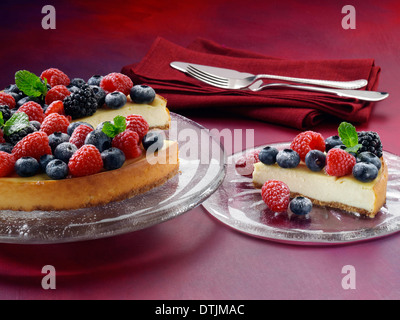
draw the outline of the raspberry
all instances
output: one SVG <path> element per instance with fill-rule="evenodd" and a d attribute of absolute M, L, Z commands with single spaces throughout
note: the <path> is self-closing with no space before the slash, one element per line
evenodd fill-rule
<path fill-rule="evenodd" d="M 33 133 L 29 134 L 20 140 L 15 146 L 12 151 L 12 153 L 16 160 L 20 158 L 25 156 L 34 158 L 38 161 L 42 155 L 48 154 L 52 154 L 52 152 L 49 143 L 49 138 L 44 132 L 38 131 Z"/>
<path fill-rule="evenodd" d="M 308 152 L 315 149 L 319 150 L 323 152 L 325 151 L 325 140 L 321 134 L 313 131 L 306 131 L 297 135 L 292 142 L 290 148 L 298 153 L 302 161 L 305 161 L 305 158 Z"/>
<path fill-rule="evenodd" d="M 65 115 L 64 106 L 62 101 L 58 100 L 57 100 L 53 102 L 52 102 L 47 108 L 45 112 L 45 116 L 47 116 L 52 113 L 57 113 L 61 115 Z"/>
<path fill-rule="evenodd" d="M 13 96 L 9 94 L 4 92 L 0 92 L 0 105 L 6 105 L 11 109 L 15 107 L 16 106 L 16 102 Z"/>
<path fill-rule="evenodd" d="M 47 79 L 47 83 L 52 87 L 59 85 L 63 85 L 66 86 L 70 84 L 70 80 L 68 76 L 63 72 L 60 70 L 56 68 L 51 68 L 42 72 L 40 78 L 44 80 L 45 78 Z"/>
<path fill-rule="evenodd" d="M 70 159 L 68 163 L 68 167 L 71 174 L 72 175 L 77 177 L 91 175 L 100 172 L 103 167 L 103 162 L 99 150 L 95 146 L 87 144 L 89 145 L 84 145 L 75 152 Z"/>
<path fill-rule="evenodd" d="M 6 152 L 0 151 L 0 177 L 4 177 L 9 175 L 13 172 L 15 163 L 15 159 L 13 155 Z"/>
<path fill-rule="evenodd" d="M 133 83 L 131 79 L 127 76 L 120 73 L 111 73 L 105 76 L 104 76 L 100 83 L 100 87 L 104 90 L 109 93 L 116 91 L 119 91 L 127 95 L 130 93 L 130 89 L 133 87 Z"/>
<path fill-rule="evenodd" d="M 115 147 L 123 151 L 127 159 L 130 159 L 138 157 L 142 154 L 142 151 L 138 145 L 139 141 L 139 136 L 136 132 L 129 130 L 125 130 L 125 131 L 119 134 L 113 138 L 112 143 L 112 147 Z"/>
<path fill-rule="evenodd" d="M 42 123 L 45 117 L 42 107 L 37 103 L 32 101 L 29 101 L 22 105 L 17 111 L 18 112 L 23 112 L 28 115 L 29 119 L 29 121 L 37 121 L 41 123 Z"/>
<path fill-rule="evenodd" d="M 328 175 L 335 176 L 339 177 L 351 174 L 353 168 L 356 163 L 356 158 L 352 155 L 345 151 L 339 148 L 334 148 L 328 151 L 326 158 L 326 165 L 325 170 Z"/>
<path fill-rule="evenodd" d="M 57 85 L 50 89 L 47 93 L 45 99 L 46 104 L 49 105 L 53 102 L 59 100 L 63 100 L 72 93 L 67 89 L 67 87 L 63 85 Z"/>
<path fill-rule="evenodd" d="M 67 129 L 70 123 L 68 119 L 64 116 L 57 113 L 52 113 L 45 117 L 45 118 L 42 123 L 40 130 L 40 131 L 44 132 L 48 135 L 50 135 L 55 132 L 58 132 L 67 133 Z"/>
<path fill-rule="evenodd" d="M 254 164 L 258 162 L 259 162 L 259 157 L 258 157 L 260 150 L 254 150 L 256 151 L 249 152 L 239 158 L 235 164 L 235 168 L 238 174 L 243 175 L 243 176 L 250 175 L 253 173 L 254 169 Z"/>
<path fill-rule="evenodd" d="M 145 119 L 142 116 L 138 115 L 128 115 L 126 118 L 126 129 L 136 132 L 139 136 L 139 142 L 142 141 L 143 137 L 148 133 L 149 129 L 149 125 Z"/>
<path fill-rule="evenodd" d="M 83 146 L 85 142 L 86 137 L 89 133 L 93 131 L 94 129 L 86 125 L 79 125 L 73 132 L 69 140 L 69 142 L 75 145 L 79 148 Z"/>
<path fill-rule="evenodd" d="M 289 205 L 290 199 L 290 192 L 289 188 L 286 184 L 281 181 L 275 180 L 268 180 L 263 186 L 261 191 L 263 200 L 272 211 L 277 212 L 282 212 L 286 211 Z"/>

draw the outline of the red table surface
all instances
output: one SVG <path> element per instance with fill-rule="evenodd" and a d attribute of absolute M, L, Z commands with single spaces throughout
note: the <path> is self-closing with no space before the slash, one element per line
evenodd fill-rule
<path fill-rule="evenodd" d="M 215 220 L 200 206 L 170 221 L 136 232 L 104 239 L 65 244 L 35 245 L 0 244 L 0 299 L 400 299 L 400 234 L 351 245 L 308 247 L 280 244 L 243 235 Z M 207 38 L 228 46 L 290 59 L 374 58 L 382 70 L 379 89 L 390 93 L 389 99 L 375 104 L 370 122 L 357 129 L 378 131 L 387 151 L 399 153 L 400 96 L 399 84 L 400 64 L 400 6 L 397 1 L 351 1 L 356 10 L 356 30 L 344 30 L 340 24 L 344 15 L 340 12 L 347 1 L 222 1 L 163 1 L 151 0 L 130 2 L 115 0 L 111 3 L 104 1 L 68 1 L 55 3 L 57 21 L 56 30 L 44 30 L 41 26 L 41 8 L 47 3 L 40 1 L 5 1 L 0 12 L 1 39 L 0 62 L 0 88 L 12 82 L 14 72 L 22 68 L 38 73 L 49 67 L 58 67 L 72 77 L 88 78 L 92 75 L 119 71 L 124 65 L 141 60 L 157 35 L 181 45 L 187 45 L 197 37 Z M 236 118 L 213 118 L 213 114 L 197 114 L 183 113 L 207 128 L 255 129 L 255 145 L 291 140 L 298 131 L 276 125 Z M 44 290 L 41 285 L 44 265 L 53 265 L 56 270 L 56 290 Z M 356 271 L 356 289 L 346 291 L 342 286 L 342 267 L 353 265 Z M 314 129 L 326 136 L 334 134 L 337 123 L 324 124 Z"/>

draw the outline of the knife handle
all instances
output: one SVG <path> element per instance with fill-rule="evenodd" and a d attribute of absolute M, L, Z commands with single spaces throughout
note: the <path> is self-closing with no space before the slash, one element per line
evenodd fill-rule
<path fill-rule="evenodd" d="M 336 88 L 343 89 L 358 89 L 363 87 L 367 85 L 369 81 L 362 79 L 351 81 L 338 81 L 324 80 L 312 79 L 300 78 L 281 76 L 264 74 L 260 74 L 255 77 L 254 82 L 261 79 L 273 79 L 286 81 L 298 83 L 315 85 L 319 86 Z"/>

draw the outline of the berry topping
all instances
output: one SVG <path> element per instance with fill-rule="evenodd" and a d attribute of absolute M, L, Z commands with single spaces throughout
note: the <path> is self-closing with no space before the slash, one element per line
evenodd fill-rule
<path fill-rule="evenodd" d="M 139 144 L 139 136 L 136 132 L 129 130 L 127 130 L 121 133 L 120 132 L 117 136 L 116 135 L 112 141 L 112 147 L 118 148 L 119 149 L 123 151 L 127 159 L 130 159 L 139 157 L 142 153 L 142 151 L 138 144 Z"/>
<path fill-rule="evenodd" d="M 139 142 L 141 141 L 148 132 L 149 130 L 149 125 L 148 123 L 142 116 L 138 115 L 128 115 L 126 118 L 126 129 L 129 130 L 136 132 L 139 136 Z"/>
<path fill-rule="evenodd" d="M 311 211 L 313 206 L 311 200 L 305 197 L 298 196 L 290 201 L 289 207 L 292 212 L 297 215 L 307 215 Z"/>
<path fill-rule="evenodd" d="M 26 136 L 16 144 L 12 151 L 16 159 L 26 156 L 32 157 L 38 160 L 41 156 L 47 154 L 52 154 L 51 149 L 49 143 L 49 139 L 47 134 L 41 131 L 37 131 Z"/>
<path fill-rule="evenodd" d="M 57 132 L 67 133 L 67 129 L 70 124 L 70 123 L 66 116 L 61 115 L 57 113 L 51 113 L 43 120 L 40 131 L 44 131 L 47 135 L 51 135 L 52 133 Z"/>
<path fill-rule="evenodd" d="M 70 143 L 72 143 L 78 147 L 76 148 L 79 148 L 85 144 L 85 140 L 88 134 L 94 130 L 93 127 L 84 124 L 80 124 L 73 132 L 69 140 Z"/>
<path fill-rule="evenodd" d="M 69 171 L 68 169 L 68 165 L 64 162 L 62 160 L 56 159 L 55 160 L 51 160 L 46 166 L 45 171 L 48 176 L 52 179 L 57 180 L 63 179 L 67 177 Z"/>
<path fill-rule="evenodd" d="M 112 147 L 102 152 L 101 155 L 103 161 L 104 169 L 107 170 L 114 170 L 120 168 L 124 164 L 126 157 L 125 159 L 125 154 L 120 149 Z"/>
<path fill-rule="evenodd" d="M 90 85 L 91 88 L 94 94 L 97 101 L 98 107 L 99 108 L 103 107 L 103 106 L 105 103 L 106 92 L 100 87 L 98 86 Z"/>
<path fill-rule="evenodd" d="M 126 95 L 121 92 L 117 91 L 113 91 L 115 92 L 109 93 L 105 96 L 105 103 L 108 108 L 113 109 L 119 109 L 123 107 L 126 103 L 127 102 L 127 98 Z"/>
<path fill-rule="evenodd" d="M 297 152 L 299 155 L 301 160 L 304 161 L 306 156 L 309 151 L 315 149 L 319 150 L 323 152 L 325 151 L 325 140 L 321 134 L 313 131 L 306 131 L 297 135 L 292 142 L 290 148 Z"/>
<path fill-rule="evenodd" d="M 15 160 L 14 156 L 11 154 L 6 152 L 0 151 L 0 177 L 4 177 L 9 175 L 13 172 L 14 168 Z"/>
<path fill-rule="evenodd" d="M 158 151 L 163 147 L 164 143 L 164 135 L 159 132 L 154 131 L 150 132 L 146 135 L 145 136 L 142 141 L 142 144 L 145 150 L 150 153 L 153 153 Z"/>
<path fill-rule="evenodd" d="M 254 150 L 256 151 L 248 152 L 237 160 L 235 164 L 235 168 L 238 174 L 245 176 L 250 175 L 253 173 L 254 169 L 254 164 L 260 161 L 259 158 L 259 154 L 260 150 Z"/>
<path fill-rule="evenodd" d="M 40 123 L 42 123 L 45 117 L 45 115 L 42 108 L 38 103 L 31 101 L 22 105 L 16 112 L 23 112 L 28 115 L 29 119 L 29 121 L 37 121 Z"/>
<path fill-rule="evenodd" d="M 12 114 L 11 110 L 10 109 L 7 105 L 4 105 L 0 104 L 0 112 L 1 112 L 3 117 L 3 121 L 5 122 L 11 118 Z"/>
<path fill-rule="evenodd" d="M 0 151 L 8 153 L 12 154 L 12 150 L 14 146 L 13 144 L 6 142 L 4 143 L 0 143 Z M 1 158 L 0 160 L 1 162 Z"/>
<path fill-rule="evenodd" d="M 83 85 L 80 89 L 68 96 L 63 100 L 65 113 L 70 116 L 74 119 L 93 115 L 97 110 L 98 106 L 98 102 L 94 93 L 92 89 L 89 85 Z"/>
<path fill-rule="evenodd" d="M 3 92 L 0 92 L 0 105 L 6 105 L 11 109 L 15 107 L 16 106 L 16 102 L 14 98 L 11 94 Z"/>
<path fill-rule="evenodd" d="M 283 212 L 287 210 L 290 200 L 290 191 L 287 185 L 281 181 L 275 180 L 268 180 L 263 186 L 261 191 L 263 200 L 269 208 L 275 212 Z"/>
<path fill-rule="evenodd" d="M 70 95 L 71 93 L 66 86 L 62 85 L 57 85 L 50 89 L 47 93 L 45 99 L 46 104 L 49 105 L 53 102 L 57 101 L 58 100 L 63 101 L 66 97 Z"/>
<path fill-rule="evenodd" d="M 268 146 L 264 148 L 259 152 L 259 161 L 267 165 L 271 165 L 275 163 L 276 163 L 276 157 L 278 153 L 278 151 L 277 149 L 273 147 Z"/>
<path fill-rule="evenodd" d="M 326 165 L 325 170 L 328 175 L 335 176 L 339 177 L 351 174 L 354 166 L 356 164 L 356 160 L 354 156 L 343 150 L 339 148 L 333 148 L 327 153 L 326 158 Z"/>
<path fill-rule="evenodd" d="M 379 136 L 376 132 L 370 131 L 366 131 L 364 132 L 358 132 L 358 143 L 361 144 L 361 149 L 360 147 L 359 152 L 363 152 L 368 151 L 374 154 L 379 158 L 382 157 L 383 152 L 382 151 L 383 149 L 381 141 Z"/>
<path fill-rule="evenodd" d="M 325 167 L 326 161 L 326 154 L 318 150 L 311 150 L 306 156 L 305 161 L 306 165 L 311 171 L 315 171 L 316 172 L 320 171 Z"/>
<path fill-rule="evenodd" d="M 70 82 L 70 86 L 75 86 L 79 88 L 83 87 L 86 83 L 86 81 L 84 79 L 80 78 L 73 78 Z"/>
<path fill-rule="evenodd" d="M 70 124 L 67 129 L 67 134 L 71 136 L 72 136 L 73 133 L 75 129 L 79 126 L 83 124 L 88 126 L 92 128 L 93 129 L 94 129 L 92 125 L 86 122 L 80 121 L 76 121 L 78 122 L 74 122 L 70 123 Z"/>
<path fill-rule="evenodd" d="M 379 170 L 378 169 L 374 164 L 370 163 L 361 162 L 355 164 L 352 171 L 354 177 L 358 180 L 362 182 L 369 182 L 375 180 L 378 175 Z"/>
<path fill-rule="evenodd" d="M 45 112 L 45 116 L 47 116 L 52 113 L 57 113 L 61 115 L 65 115 L 63 102 L 59 100 L 55 100 L 57 101 L 52 102 L 47 108 Z"/>
<path fill-rule="evenodd" d="M 65 142 L 69 142 L 70 137 L 68 134 L 60 132 L 54 132 L 53 134 L 49 135 L 49 144 L 54 154 L 54 151 L 58 145 Z"/>
<path fill-rule="evenodd" d="M 102 152 L 107 149 L 109 149 L 112 145 L 112 141 L 111 137 L 107 136 L 104 132 L 98 129 L 95 129 L 87 134 L 84 144 L 89 144 L 94 146 L 101 152 Z"/>
<path fill-rule="evenodd" d="M 29 177 L 33 176 L 38 172 L 40 168 L 39 163 L 35 158 L 26 156 L 27 157 L 22 157 L 17 160 L 14 167 L 15 171 L 19 176 L 24 177 Z"/>
<path fill-rule="evenodd" d="M 334 147 L 339 145 L 343 145 L 343 143 L 338 135 L 334 135 L 334 136 L 329 137 L 325 140 L 325 144 L 326 146 L 325 151 L 327 152 Z"/>
<path fill-rule="evenodd" d="M 41 73 L 40 78 L 44 80 L 45 78 L 47 79 L 47 83 L 52 87 L 59 85 L 62 85 L 67 86 L 70 84 L 70 80 L 68 76 L 63 72 L 60 70 L 56 68 L 50 68 L 46 70 Z"/>
<path fill-rule="evenodd" d="M 99 75 L 94 75 L 89 79 L 88 79 L 87 83 L 90 85 L 96 86 L 100 86 L 100 83 L 103 78 L 103 76 Z"/>
<path fill-rule="evenodd" d="M 133 87 L 133 83 L 131 79 L 127 76 L 120 73 L 111 73 L 105 76 L 104 76 L 100 83 L 100 87 L 104 89 L 105 91 L 109 93 L 110 92 L 119 91 L 126 95 L 127 96 L 130 92 L 131 88 Z"/>
<path fill-rule="evenodd" d="M 78 149 L 74 144 L 68 142 L 64 142 L 60 144 L 55 148 L 54 153 L 55 158 L 61 160 L 66 163 L 68 163 L 69 160 L 72 156 Z"/>
<path fill-rule="evenodd" d="M 148 104 L 152 103 L 155 98 L 156 94 L 156 93 L 153 88 L 150 87 L 146 85 L 137 85 L 133 86 L 129 93 L 131 98 L 133 102 L 140 104 Z"/>
<path fill-rule="evenodd" d="M 90 175 L 95 174 L 101 171 L 103 167 L 103 163 L 100 152 L 95 146 L 91 145 L 84 145 L 76 151 L 70 159 L 68 165 L 69 171 L 72 175 L 77 177 Z"/>
<path fill-rule="evenodd" d="M 374 154 L 370 152 L 362 152 L 356 157 L 356 161 L 357 163 L 361 162 L 370 163 L 374 164 L 376 166 L 378 170 L 381 168 L 382 164 L 380 158 Z"/>
<path fill-rule="evenodd" d="M 283 168 L 294 168 L 298 166 L 300 162 L 300 158 L 299 154 L 295 151 L 291 149 L 285 149 L 280 151 L 279 151 L 276 157 L 276 161 L 279 166 Z"/>
<path fill-rule="evenodd" d="M 39 158 L 39 163 L 40 167 L 43 172 L 46 172 L 46 167 L 49 162 L 55 159 L 54 155 L 50 154 L 45 154 Z"/>

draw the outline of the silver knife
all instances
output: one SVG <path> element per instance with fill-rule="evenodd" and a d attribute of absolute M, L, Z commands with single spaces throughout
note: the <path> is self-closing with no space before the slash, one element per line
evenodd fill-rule
<path fill-rule="evenodd" d="M 323 80 L 289 77 L 283 76 L 262 74 L 258 75 L 254 75 L 250 73 L 246 73 L 224 68 L 215 67 L 176 61 L 169 64 L 174 68 L 187 73 L 188 66 L 192 66 L 201 71 L 213 76 L 230 81 L 229 83 L 233 83 L 236 79 L 236 85 L 230 89 L 245 89 L 262 79 L 273 79 L 314 85 L 344 89 L 358 89 L 367 85 L 368 81 L 364 79 L 362 79 L 351 81 L 337 81 Z"/>

